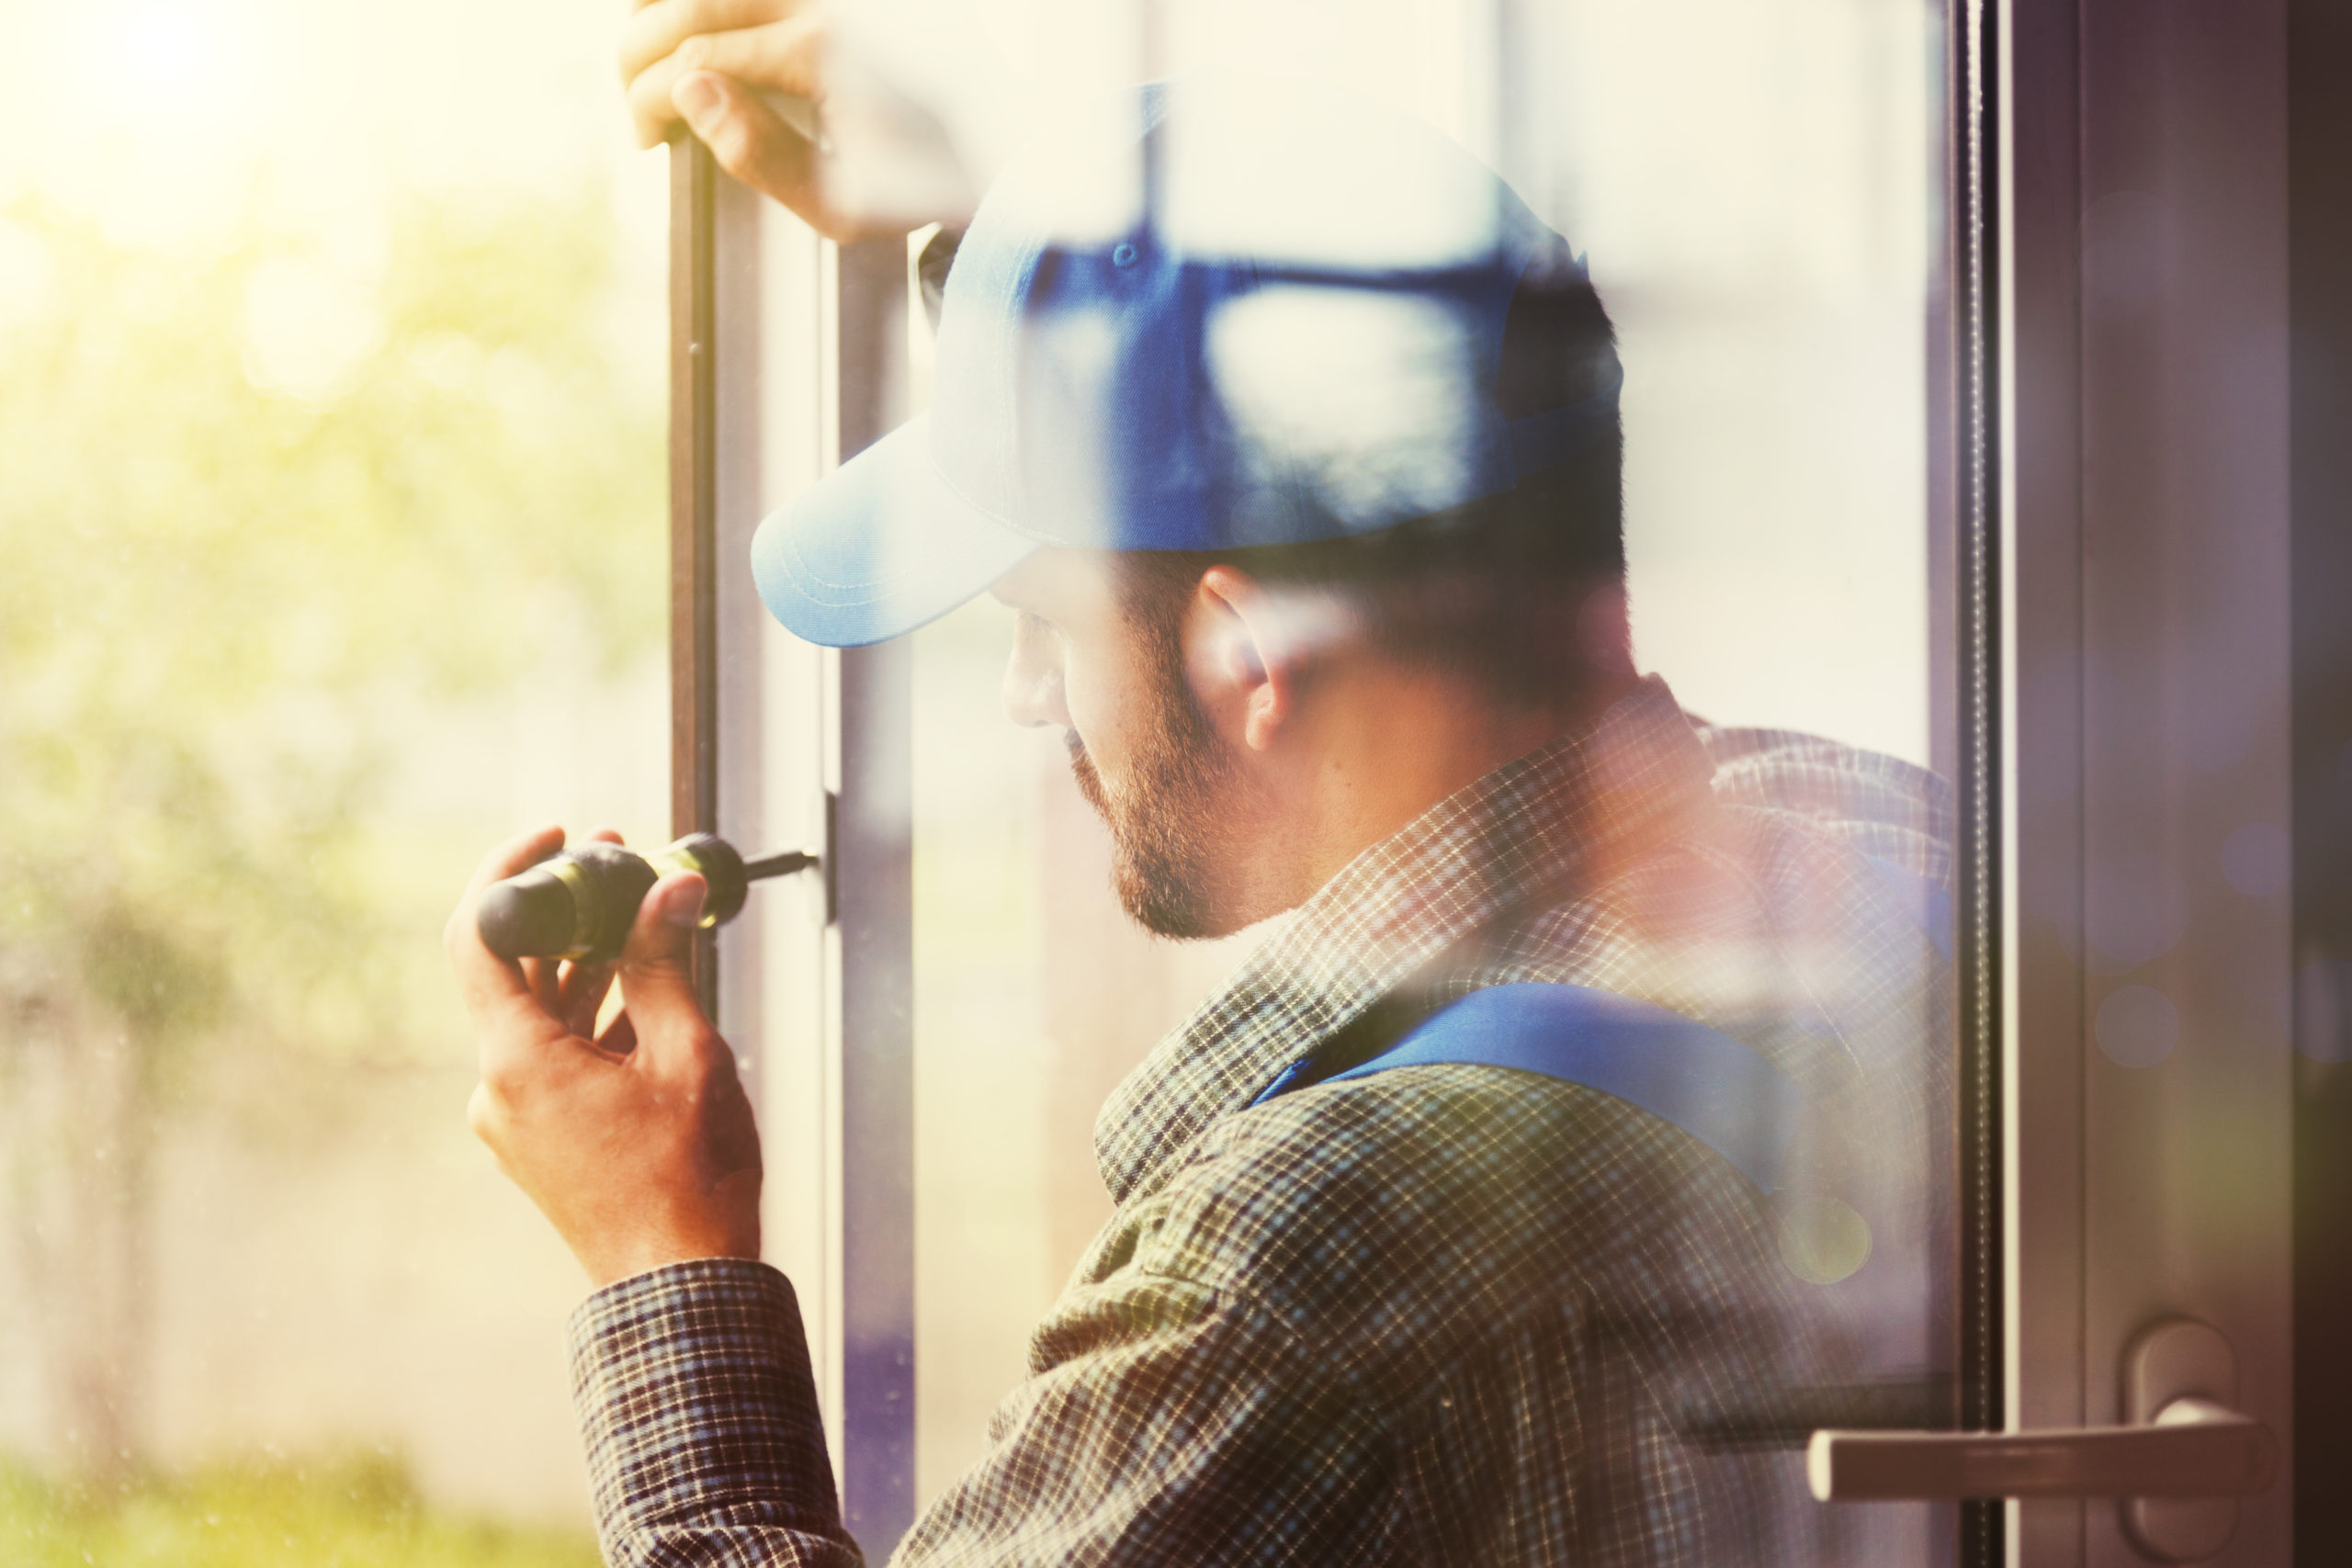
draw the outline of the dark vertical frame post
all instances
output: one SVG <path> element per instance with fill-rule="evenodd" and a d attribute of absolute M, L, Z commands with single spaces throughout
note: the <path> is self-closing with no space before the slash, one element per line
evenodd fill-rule
<path fill-rule="evenodd" d="M 840 655 L 841 790 L 829 837 L 841 941 L 843 1502 L 846 1521 L 872 1562 L 887 1557 L 913 1521 L 914 1490 L 911 846 L 911 649 L 902 641 Z M 718 343 L 722 175 L 701 143 L 684 138 L 671 148 L 671 575 L 672 830 L 717 831 L 719 819 L 719 546 L 741 550 L 741 518 L 732 539 L 721 531 Z M 902 240 L 841 246 L 837 290 L 839 457 L 846 461 L 902 417 L 907 262 Z M 741 211 L 730 219 L 729 333 L 755 337 L 758 276 L 744 277 Z M 707 936 L 696 949 L 696 984 L 706 1010 L 718 1017 L 716 943 Z M 733 483 L 756 491 L 756 455 L 729 449 Z M 730 444 L 758 438 L 748 424 L 729 434 Z M 740 364 L 729 375 L 740 396 L 746 372 Z"/>
<path fill-rule="evenodd" d="M 2030 1201 L 2013 1206 L 2016 1364 L 2007 1371 L 2018 1428 L 2071 1427 L 2086 1424 L 2085 1277 L 2086 1185 L 2082 1159 L 2086 1017 L 2079 964 L 2084 863 L 2082 727 L 2084 722 L 2083 376 L 2077 246 L 2082 209 L 2082 22 L 2076 0 L 2051 0 L 2010 11 L 2007 171 L 2009 180 L 2012 420 L 2014 684 L 2011 853 L 2016 871 L 2014 1119 L 2007 1133 Z M 2064 1566 L 2083 1562 L 2085 1505 L 2073 1499 L 2036 1499 L 2009 1504 L 2021 1562 Z"/>
<path fill-rule="evenodd" d="M 2337 0 L 2290 0 L 2290 254 L 2291 346 L 2294 795 L 2291 807 L 2298 1077 L 2295 1114 L 2294 1341 L 2294 1553 L 2302 1568 L 2352 1562 L 2352 1509 L 2341 1480 L 2352 1467 L 2352 1341 L 2332 1328 L 2352 1299 L 2352 13 Z"/>
<path fill-rule="evenodd" d="M 673 835 L 716 830 L 718 819 L 717 536 L 716 299 L 715 208 L 718 172 L 702 142 L 684 135 L 671 144 L 670 252 L 670 518 L 671 818 Z M 695 952 L 695 984 L 705 1011 L 717 1015 L 715 945 L 706 933 Z"/>
<path fill-rule="evenodd" d="M 2287 0 L 2149 6 L 2139 0 L 2077 0 L 2075 206 L 2050 244 L 2072 249 L 2079 382 L 2080 852 L 2078 1017 L 2085 1228 L 2081 1325 L 2087 1419 L 2111 1419 L 2125 1347 L 2163 1313 L 2200 1318 L 2226 1337 L 2237 1359 L 2236 1407 L 2267 1423 L 2292 1463 L 2291 1066 L 2285 1025 L 2294 934 L 2287 889 L 2256 897 L 2227 848 L 2249 822 L 2284 828 L 2292 804 L 2292 497 Z M 2241 1503 L 2225 1563 L 2286 1562 L 2292 1500 L 2277 1488 Z M 2162 998 L 2180 1042 L 2154 1073 L 2138 1069 L 2110 1007 L 2133 986 Z M 2084 1511 L 2085 1561 L 2111 1563 L 2131 1549 L 2117 1512 L 2095 1503 Z M 2150 907 L 2178 911 L 2151 940 L 2133 926 Z"/>
<path fill-rule="evenodd" d="M 2283 902 L 2251 897 L 2225 878 L 2224 840 L 2248 820 L 2278 822 L 2289 805 L 2290 547 L 2285 4 L 2149 7 L 2128 0 L 2052 0 L 2009 9 L 2014 389 L 2013 830 L 2011 1151 L 2021 1195 L 2011 1201 L 2012 1426 L 2031 1430 L 2116 1420 L 2124 1347 L 2157 1316 L 2195 1316 L 2222 1331 L 2238 1356 L 2238 1407 L 2291 1437 L 2287 1058 L 2276 1033 L 2292 942 Z M 2044 1498 L 2010 1505 L 2022 1562 L 2056 1565 L 2120 1562 L 2133 1554 L 2112 1503 Z M 2180 1048 L 2145 1072 L 2102 1037 L 2101 1011 L 2126 984 L 2159 994 L 2178 1021 Z M 2285 1562 L 2290 1498 L 2279 1489 L 2242 1502 L 2228 1562 Z M 2137 936 L 2144 884 L 2177 909 L 2179 925 Z"/>
<path fill-rule="evenodd" d="M 842 650 L 840 660 L 841 789 L 834 840 L 842 949 L 842 1100 L 843 1503 L 846 1523 L 870 1562 L 887 1558 L 913 1522 L 915 1429 L 912 938 L 912 646 L 900 638 L 873 647 Z M 845 460 L 881 436 L 902 414 L 909 262 L 903 240 L 885 239 L 840 246 L 838 254 L 839 455 Z"/>
<path fill-rule="evenodd" d="M 1957 820 L 1953 881 L 1957 934 L 1955 986 L 1957 1309 L 1954 1315 L 1957 1422 L 1964 1429 L 1995 1430 L 2003 1424 L 2001 962 L 1998 781 L 2001 775 L 1999 537 L 1998 296 L 1998 6 L 1976 0 L 1951 0 L 1947 14 L 1949 221 L 1947 244 L 1949 434 L 1929 443 L 1949 449 L 1951 573 L 1951 725 Z M 1973 1501 L 1961 1506 L 1961 1562 L 1968 1568 L 1991 1568 L 2005 1555 L 2004 1513 L 1998 1502 Z"/>

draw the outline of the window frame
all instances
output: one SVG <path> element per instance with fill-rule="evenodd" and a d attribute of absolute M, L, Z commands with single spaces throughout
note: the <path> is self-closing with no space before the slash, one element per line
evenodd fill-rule
<path fill-rule="evenodd" d="M 815 243 L 814 310 L 780 324 L 763 306 L 765 253 L 814 239 L 722 173 L 699 141 L 681 137 L 671 151 L 671 549 L 672 832 L 719 832 L 751 853 L 780 847 L 790 823 L 760 777 L 776 744 L 823 752 L 829 785 L 809 826 L 821 840 L 821 917 L 796 926 L 789 913 L 761 909 L 695 944 L 695 983 L 706 1010 L 732 1042 L 767 1125 L 779 1101 L 796 1093 L 817 1107 L 822 1154 L 768 1202 L 820 1234 L 797 1269 L 848 1529 L 877 1560 L 911 1527 L 914 1510 L 913 1044 L 911 1003 L 910 649 L 902 642 L 823 654 L 816 660 L 820 700 L 781 736 L 767 708 L 776 676 L 758 647 L 775 638 L 737 570 L 774 489 L 761 461 L 765 425 L 788 403 L 762 341 L 780 330 L 820 367 L 819 398 L 797 411 L 818 424 L 819 468 L 833 468 L 889 430 L 904 414 L 905 243 Z M 816 1036 L 775 1051 L 763 964 L 776 940 L 815 949 L 797 973 L 822 976 Z"/>
<path fill-rule="evenodd" d="M 2240 989 L 2249 975 L 2292 972 L 2290 914 L 2217 890 L 2221 840 L 2244 811 L 2286 810 L 2290 797 L 2287 186 L 2285 0 L 2155 12 L 2113 0 L 2003 6 L 2002 115 L 2003 735 L 1999 841 L 2004 874 L 2004 1277 L 2008 1427 L 2066 1428 L 2121 1420 L 2121 1365 L 2130 1337 L 2160 1318 L 2185 1314 L 2218 1327 L 2238 1354 L 2237 1408 L 2265 1422 L 2281 1445 L 2284 1480 L 2244 1501 L 2222 1563 L 2290 1562 L 2293 1523 L 2292 1050 L 2269 1050 Z M 2164 989 L 2183 1021 L 2178 1045 L 2156 1071 L 2118 1066 L 2098 1049 L 2098 1000 L 2119 978 L 2100 969 L 2103 868 L 2142 853 L 2178 879 L 2189 907 L 2186 936 L 2124 974 Z M 2030 1568 L 2140 1562 L 2111 1501 L 2048 1499 L 2007 1504 L 2007 1561 Z M 2095 209 L 2106 195 L 2153 192 L 2173 226 L 2143 242 L 2154 285 L 2136 315 L 2093 308 Z M 2276 685 L 2278 714 L 2251 719 L 2244 755 L 2219 775 L 2187 761 L 2196 728 Z M 2219 623 L 2233 632 L 2199 653 L 2237 678 L 2227 696 L 2183 676 L 2191 638 Z M 2182 1199 L 2181 1172 L 2211 1173 L 2226 1158 L 2237 1201 L 2220 1211 Z M 2183 570 L 2224 546 L 2253 572 Z"/>

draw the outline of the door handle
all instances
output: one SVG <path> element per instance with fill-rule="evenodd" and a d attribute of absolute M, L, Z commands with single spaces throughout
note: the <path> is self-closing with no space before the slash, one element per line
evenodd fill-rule
<path fill-rule="evenodd" d="M 1808 1478 L 1816 1499 L 1830 1502 L 1901 1499 L 2017 1497 L 2235 1497 L 2261 1493 L 2276 1476 L 2277 1446 L 2266 1426 L 2211 1401 L 2186 1397 L 2170 1403 L 2150 1424 L 2004 1433 L 1817 1431 L 1808 1449 Z"/>
<path fill-rule="evenodd" d="M 2275 1482 L 2278 1467 L 2278 1441 L 2264 1423 L 2233 1410 L 2237 1381 L 2234 1353 L 2220 1332 L 2202 1323 L 2174 1318 L 2136 1336 L 2125 1357 L 2123 1426 L 1999 1433 L 1820 1430 L 1812 1435 L 1807 1455 L 1808 1481 L 1821 1502 L 2007 1497 L 2120 1497 L 2125 1532 L 2143 1554 L 2160 1563 L 2194 1563 L 2218 1554 L 2234 1528 L 2238 1497 L 2259 1495 Z"/>

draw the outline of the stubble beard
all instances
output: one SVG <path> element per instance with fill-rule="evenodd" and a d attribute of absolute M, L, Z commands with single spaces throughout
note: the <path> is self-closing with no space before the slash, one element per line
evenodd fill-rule
<path fill-rule="evenodd" d="M 1159 682 L 1159 695 L 1141 731 L 1124 784 L 1115 795 L 1109 790 L 1076 731 L 1066 732 L 1073 776 L 1080 794 L 1105 822 L 1113 841 L 1112 887 L 1129 916 L 1155 934 L 1177 940 L 1199 940 L 1226 934 L 1233 928 L 1226 890 L 1231 883 L 1236 848 L 1226 808 L 1234 804 L 1235 772 L 1220 739 L 1198 709 L 1180 674 Z"/>

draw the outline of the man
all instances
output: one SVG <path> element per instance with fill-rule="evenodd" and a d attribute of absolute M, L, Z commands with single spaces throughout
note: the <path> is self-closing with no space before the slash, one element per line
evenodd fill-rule
<path fill-rule="evenodd" d="M 932 1504 L 899 1552 L 903 1562 L 1669 1563 L 1893 1560 L 1919 1545 L 1812 1506 L 1794 1450 L 1739 1441 L 1864 1375 L 1933 1371 L 1938 993 L 1933 887 L 1946 873 L 1939 793 L 1917 770 L 1798 738 L 1707 729 L 1633 670 L 1624 612 L 1614 337 L 1581 263 L 1486 169 L 1413 123 L 1328 96 L 1215 81 L 1147 90 L 1013 163 L 963 233 L 944 286 L 933 408 L 762 527 L 752 568 L 770 610 L 811 640 L 850 645 L 897 635 L 986 590 L 1019 613 L 1003 698 L 1012 718 L 1064 731 L 1081 788 L 1112 828 L 1118 894 L 1136 919 L 1170 937 L 1216 936 L 1288 910 L 1280 931 L 1113 1095 L 1097 1149 L 1117 1211 L 1043 1325 L 979 1464 Z M 626 1011 L 600 1041 L 587 1038 L 606 976 L 492 958 L 462 905 L 447 940 L 481 1038 L 474 1127 L 571 1244 L 598 1288 L 573 1322 L 574 1363 L 605 1548 L 614 1563 L 849 1563 L 791 1286 L 758 1260 L 759 1144 L 726 1046 L 697 1010 L 684 965 L 703 889 L 689 874 L 652 889 L 619 968 Z M 808 152 L 745 151 L 791 132 L 733 83 L 719 91 L 746 118 L 729 162 L 806 202 Z M 556 848 L 553 829 L 494 852 L 475 889 Z"/>

